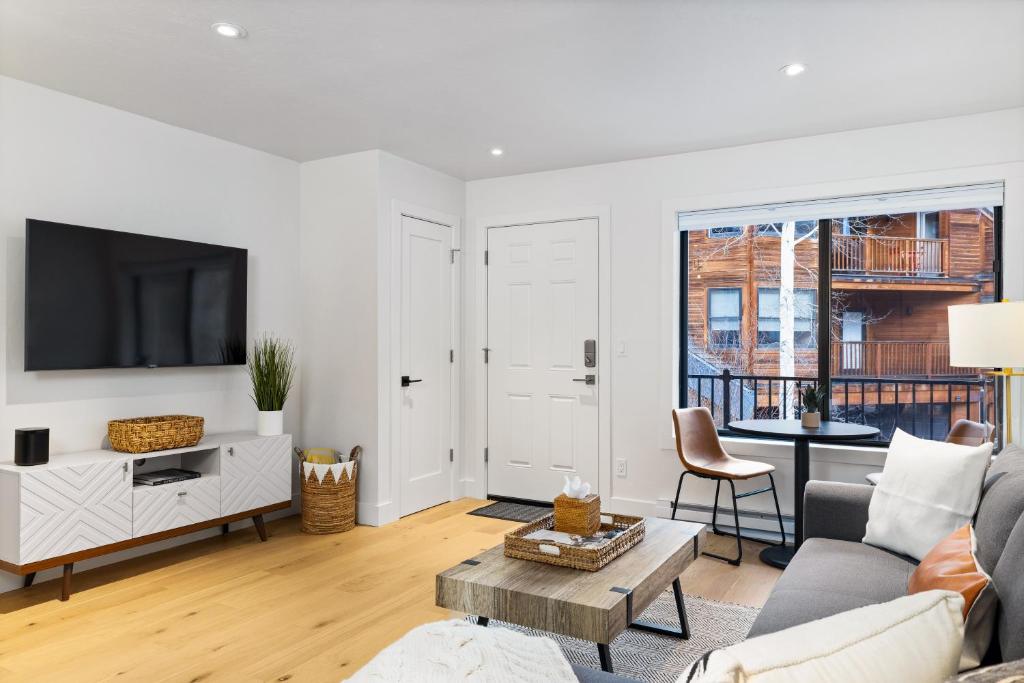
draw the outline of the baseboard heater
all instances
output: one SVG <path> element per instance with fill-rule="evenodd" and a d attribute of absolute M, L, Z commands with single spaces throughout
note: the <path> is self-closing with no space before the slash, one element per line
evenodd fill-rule
<path fill-rule="evenodd" d="M 741 524 L 741 533 L 746 538 L 771 542 L 778 542 L 778 522 L 775 513 L 740 508 L 738 511 Z M 676 518 L 703 523 L 710 525 L 714 508 L 710 505 L 680 503 L 677 508 Z M 719 505 L 717 527 L 721 530 L 731 533 L 735 533 L 733 508 Z M 657 502 L 657 517 L 671 518 L 672 514 L 671 500 L 663 499 Z M 783 515 L 783 524 L 787 537 L 787 542 L 792 542 L 795 524 L 794 517 L 790 515 Z"/>

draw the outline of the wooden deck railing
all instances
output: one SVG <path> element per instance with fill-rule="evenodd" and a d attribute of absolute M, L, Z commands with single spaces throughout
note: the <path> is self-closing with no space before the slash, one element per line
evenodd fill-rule
<path fill-rule="evenodd" d="M 939 376 L 958 376 L 976 374 L 978 369 L 952 367 L 949 363 L 949 342 L 879 341 L 856 342 L 840 341 L 832 344 L 831 359 L 833 375 L 843 376 L 901 377 L 912 376 L 934 377 Z"/>
<path fill-rule="evenodd" d="M 947 240 L 833 234 L 832 239 L 832 269 L 834 273 L 855 273 L 903 276 L 915 276 L 934 277 L 947 275 L 949 271 L 949 246 Z"/>

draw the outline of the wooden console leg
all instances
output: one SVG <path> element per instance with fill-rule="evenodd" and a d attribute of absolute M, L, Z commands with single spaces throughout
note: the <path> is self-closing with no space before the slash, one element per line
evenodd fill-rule
<path fill-rule="evenodd" d="M 254 515 L 252 519 L 260 538 L 262 542 L 267 542 L 267 534 L 265 525 L 262 514 Z"/>
<path fill-rule="evenodd" d="M 71 583 L 73 571 L 73 563 L 68 563 L 63 565 L 63 577 L 60 601 L 65 601 L 69 600 L 71 593 Z"/>
<path fill-rule="evenodd" d="M 30 587 L 33 583 L 36 576 L 36 572 L 32 572 L 24 575 L 24 587 Z"/>

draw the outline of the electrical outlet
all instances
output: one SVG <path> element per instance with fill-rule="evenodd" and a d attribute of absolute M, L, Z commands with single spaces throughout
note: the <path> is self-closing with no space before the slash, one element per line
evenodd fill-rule
<path fill-rule="evenodd" d="M 616 459 L 616 476 L 624 479 L 627 475 L 627 463 L 626 459 Z"/>

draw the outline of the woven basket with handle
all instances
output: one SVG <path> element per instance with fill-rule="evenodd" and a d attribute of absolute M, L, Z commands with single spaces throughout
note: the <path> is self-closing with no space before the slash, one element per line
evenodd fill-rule
<path fill-rule="evenodd" d="M 108 437 L 112 448 L 117 451 L 136 454 L 176 448 L 190 447 L 198 444 L 204 434 L 204 418 L 195 416 L 179 415 L 158 416 L 115 420 L 108 421 Z"/>
<path fill-rule="evenodd" d="M 337 480 L 329 467 L 321 481 L 311 469 L 308 477 L 303 470 L 301 486 L 302 500 L 302 531 L 311 534 L 331 534 L 351 530 L 356 525 L 356 480 L 362 448 L 358 445 L 352 449 L 349 460 L 353 462 L 350 478 L 343 468 Z M 314 462 L 307 458 L 307 452 L 295 450 L 303 462 Z M 322 456 L 324 449 L 309 449 L 309 455 Z"/>
<path fill-rule="evenodd" d="M 504 544 L 504 556 L 588 571 L 597 571 L 642 541 L 645 534 L 645 523 L 642 517 L 612 514 L 609 521 L 600 525 L 599 531 L 604 533 L 616 531 L 620 534 L 599 548 L 589 548 L 553 541 L 529 539 L 525 537 L 536 531 L 554 529 L 554 515 L 550 514 L 506 534 Z"/>

